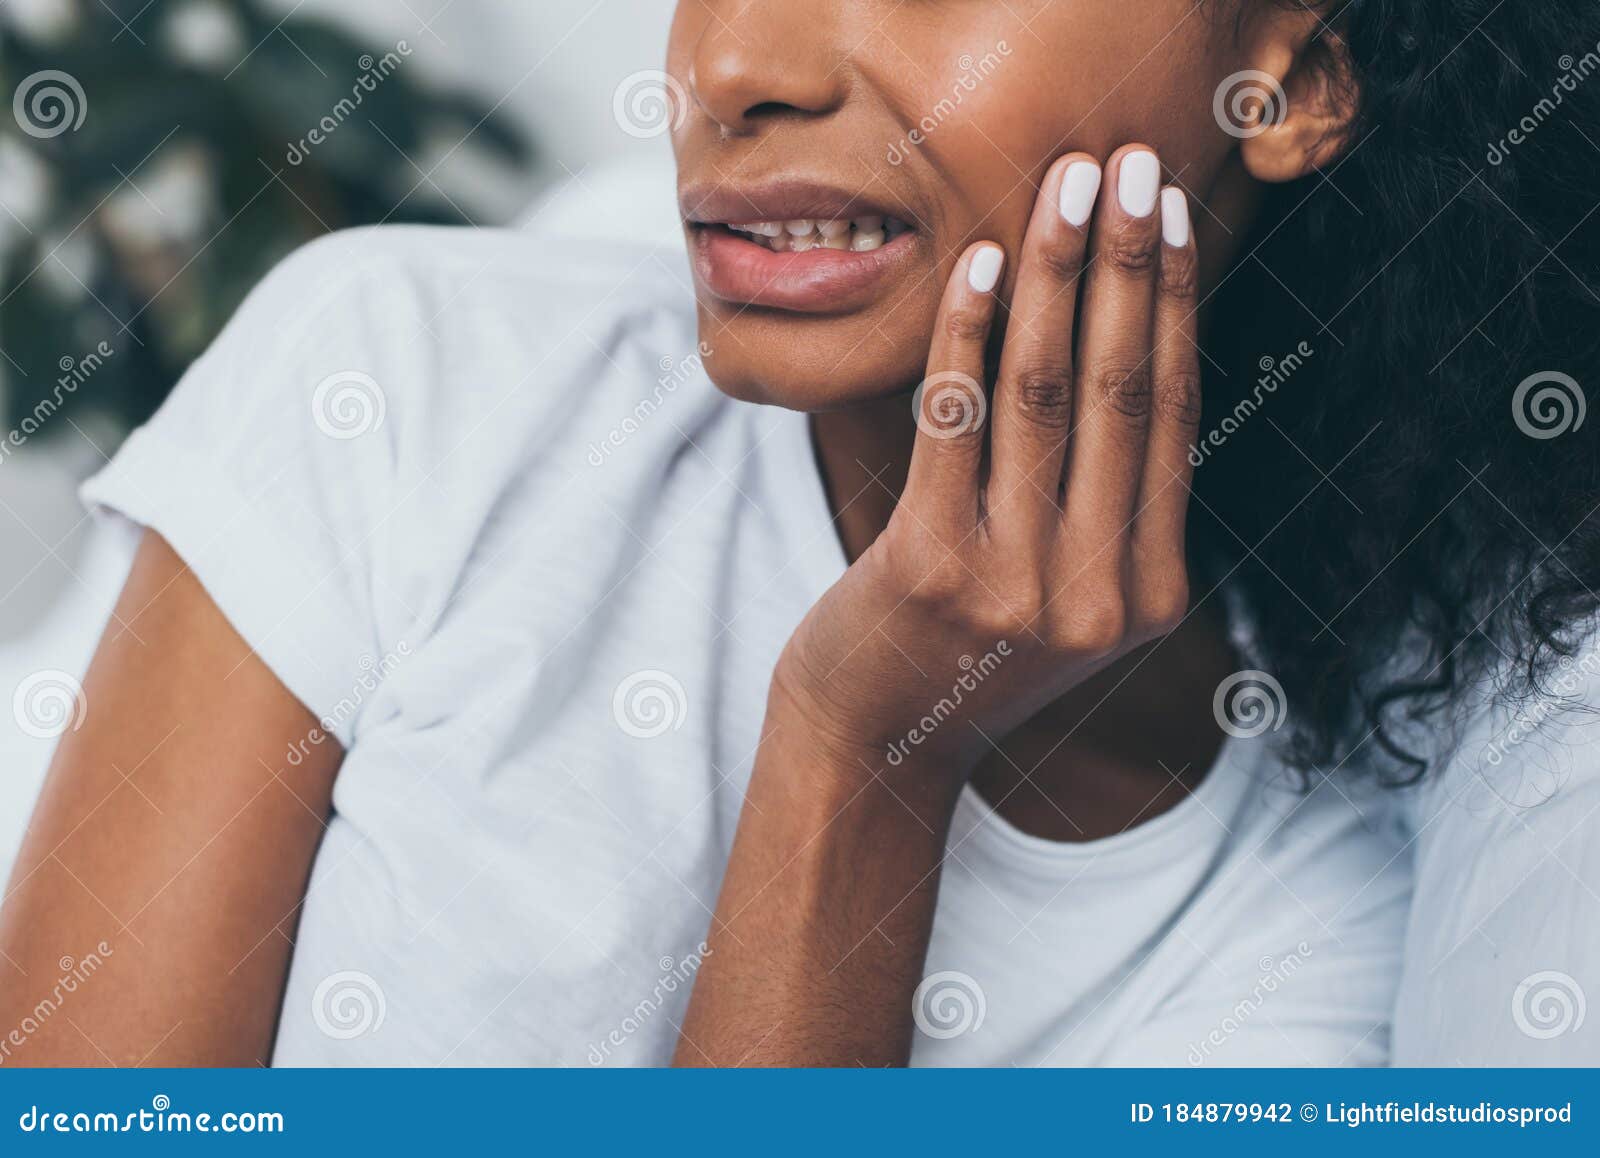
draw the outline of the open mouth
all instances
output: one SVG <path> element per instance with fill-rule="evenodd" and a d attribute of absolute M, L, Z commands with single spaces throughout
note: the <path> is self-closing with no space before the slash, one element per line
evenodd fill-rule
<path fill-rule="evenodd" d="M 833 220 L 802 219 L 729 224 L 724 227 L 737 236 L 777 253 L 802 253 L 816 249 L 862 253 L 870 253 L 883 247 L 912 230 L 908 224 L 891 217 L 869 215 L 849 219 Z"/>
<path fill-rule="evenodd" d="M 752 306 L 803 313 L 840 315 L 870 308 L 929 256 L 928 234 L 912 223 L 921 219 L 901 205 L 874 202 L 841 186 L 790 177 L 734 185 L 723 182 L 680 189 L 680 200 L 699 288 L 708 299 L 743 308 Z"/>

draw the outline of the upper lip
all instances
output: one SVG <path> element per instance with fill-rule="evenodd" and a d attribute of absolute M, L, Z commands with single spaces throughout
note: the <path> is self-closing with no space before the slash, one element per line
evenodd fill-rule
<path fill-rule="evenodd" d="M 856 191 L 805 180 L 775 179 L 753 182 L 688 185 L 680 189 L 679 200 L 683 219 L 694 224 L 735 224 L 770 221 L 817 220 L 843 220 L 868 216 L 893 217 L 915 228 L 916 218 L 909 211 Z"/>

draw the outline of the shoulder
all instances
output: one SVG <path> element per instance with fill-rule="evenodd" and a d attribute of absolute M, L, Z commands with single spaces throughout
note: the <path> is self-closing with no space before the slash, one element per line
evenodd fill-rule
<path fill-rule="evenodd" d="M 340 451 L 346 465 L 359 457 L 389 473 L 436 470 L 448 449 L 469 440 L 555 453 L 590 446 L 668 380 L 682 408 L 716 408 L 723 400 L 703 377 L 692 297 L 672 251 L 629 244 L 553 240 L 511 230 L 383 225 L 330 234 L 288 255 L 250 294 L 208 352 L 191 370 L 153 426 L 230 443 L 272 430 L 317 445 L 315 434 L 361 443 L 359 450 Z"/>
<path fill-rule="evenodd" d="M 1584 648 L 1550 672 L 1541 694 L 1505 697 L 1480 689 L 1462 715 L 1440 768 L 1404 802 L 1416 849 L 1416 892 L 1407 937 L 1407 957 L 1397 1024 L 1397 1060 L 1421 1064 L 1431 1059 L 1466 1064 L 1591 1064 L 1600 1059 L 1600 1025 L 1583 1023 L 1584 983 L 1600 960 L 1600 766 L 1600 638 L 1592 637 Z"/>
<path fill-rule="evenodd" d="M 513 338 L 525 346 L 551 348 L 578 337 L 626 343 L 629 336 L 679 339 L 693 324 L 692 300 L 680 271 L 681 254 L 635 244 L 567 241 L 506 229 L 423 226 L 376 226 L 335 232 L 302 246 L 279 263 L 245 301 L 237 322 L 305 335 L 350 333 L 354 338 L 385 338 L 413 344 L 457 345 L 487 338 Z"/>

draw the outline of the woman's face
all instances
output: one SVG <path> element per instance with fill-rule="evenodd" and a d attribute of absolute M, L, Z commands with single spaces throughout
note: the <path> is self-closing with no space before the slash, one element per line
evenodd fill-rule
<path fill-rule="evenodd" d="M 1241 67 L 1230 5 L 1161 0 L 680 0 L 671 38 L 667 71 L 688 95 L 674 133 L 681 205 L 693 258 L 701 331 L 710 376 L 730 395 L 813 412 L 902 391 L 920 381 L 936 308 L 957 256 L 974 240 L 993 239 L 1016 253 L 1041 177 L 1054 158 L 1078 149 L 1103 158 L 1136 141 L 1157 149 L 1167 175 L 1190 193 L 1208 276 L 1214 279 L 1250 202 L 1233 146 L 1212 112 L 1218 84 Z"/>

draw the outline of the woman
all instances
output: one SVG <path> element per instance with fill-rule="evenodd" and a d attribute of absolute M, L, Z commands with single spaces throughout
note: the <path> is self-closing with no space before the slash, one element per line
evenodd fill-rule
<path fill-rule="evenodd" d="M 1478 689 L 1535 690 L 1595 609 L 1594 460 L 1576 423 L 1559 438 L 1527 438 L 1506 403 L 1519 379 L 1593 365 L 1593 162 L 1552 122 L 1486 165 L 1485 133 L 1522 115 L 1559 52 L 1600 39 L 1592 6 L 1157 0 L 1138 5 L 683 0 L 668 55 L 694 304 L 674 263 L 485 232 L 380 229 L 319 242 L 270 277 L 162 411 L 86 489 L 86 498 L 149 529 L 85 685 L 86 721 L 63 741 L 8 893 L 0 946 L 29 979 L 0 995 L 5 1024 L 34 1009 L 33 981 L 96 946 L 101 968 L 12 1049 L 16 1060 L 89 1063 L 1332 1064 L 1386 1061 L 1410 884 L 1409 853 L 1366 786 L 1464 767 L 1451 739 L 1490 713 Z M 1574 85 L 1563 112 L 1574 130 L 1595 128 L 1593 96 Z"/>

